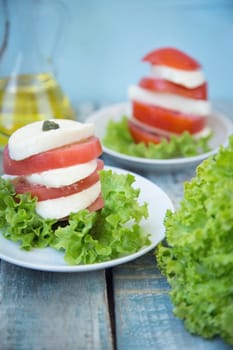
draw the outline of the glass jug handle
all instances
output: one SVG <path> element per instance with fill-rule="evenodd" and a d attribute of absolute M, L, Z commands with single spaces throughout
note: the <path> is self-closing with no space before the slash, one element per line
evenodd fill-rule
<path fill-rule="evenodd" d="M 7 46 L 9 36 L 10 28 L 10 22 L 7 9 L 6 0 L 1 0 L 2 6 L 1 4 L 0 8 L 2 8 L 2 11 L 4 19 L 3 39 L 1 44 L 0 45 L 0 61 L 2 57 Z"/>
<path fill-rule="evenodd" d="M 68 22 L 69 13 L 66 6 L 62 0 L 57 0 L 55 1 L 49 1 L 39 2 L 39 6 L 38 13 L 41 18 L 43 24 L 42 26 L 38 25 L 36 28 L 37 41 L 38 45 L 38 52 L 42 58 L 46 59 L 48 63 L 52 66 L 52 71 L 56 70 L 55 61 L 59 59 L 59 55 L 57 55 L 58 48 L 62 45 L 66 36 L 66 26 Z M 43 39 L 45 36 L 46 40 Z M 46 32 L 46 28 L 48 29 Z"/>

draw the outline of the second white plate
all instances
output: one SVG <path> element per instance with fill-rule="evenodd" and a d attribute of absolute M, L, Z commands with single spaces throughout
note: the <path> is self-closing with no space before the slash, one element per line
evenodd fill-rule
<path fill-rule="evenodd" d="M 217 112 L 213 112 L 211 116 L 208 119 L 208 126 L 213 132 L 213 136 L 210 142 L 211 151 L 193 157 L 169 159 L 149 159 L 130 156 L 114 151 L 107 147 L 103 146 L 103 151 L 115 161 L 125 167 L 140 170 L 175 170 L 190 166 L 195 166 L 208 157 L 218 151 L 220 145 L 226 145 L 229 137 L 233 132 L 233 122 L 225 116 Z M 95 123 L 95 134 L 102 140 L 105 136 L 107 125 L 110 120 L 119 121 L 123 115 L 130 115 L 130 107 L 129 103 L 122 103 L 120 104 L 112 105 L 99 110 L 88 117 L 86 121 Z"/>

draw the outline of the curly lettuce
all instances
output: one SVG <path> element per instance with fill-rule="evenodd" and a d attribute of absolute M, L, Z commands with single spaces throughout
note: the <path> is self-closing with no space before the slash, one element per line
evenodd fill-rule
<path fill-rule="evenodd" d="M 149 145 L 145 145 L 143 142 L 135 144 L 128 129 L 127 116 L 122 116 L 121 120 L 117 122 L 117 121 L 110 120 L 107 126 L 106 133 L 103 139 L 103 145 L 117 152 L 131 156 L 154 159 L 167 159 L 193 156 L 210 151 L 209 142 L 212 136 L 211 132 L 205 136 L 199 138 L 195 138 L 185 131 L 181 136 L 172 135 L 169 141 L 163 139 L 161 143 L 157 144 L 150 143 Z"/>
<path fill-rule="evenodd" d="M 160 244 L 156 251 L 156 255 L 159 266 L 166 276 L 171 286 L 171 298 L 174 305 L 174 314 L 184 320 L 185 325 L 191 333 L 195 333 L 207 338 L 218 336 L 222 337 L 229 344 L 233 345 L 233 215 L 233 136 L 231 136 L 227 148 L 221 147 L 218 154 L 207 159 L 198 167 L 195 178 L 185 184 L 183 199 L 178 210 L 174 213 L 168 211 L 165 219 L 166 235 L 166 241 Z"/>
<path fill-rule="evenodd" d="M 82 210 L 77 213 L 72 213 L 67 221 L 58 223 L 56 220 L 44 219 L 36 213 L 36 198 L 31 198 L 30 194 L 16 195 L 13 185 L 10 182 L 0 178 L 0 229 L 4 237 L 15 242 L 19 242 L 22 249 L 29 250 L 36 248 L 41 248 L 49 246 L 64 252 L 64 259 L 69 264 L 87 264 L 105 261 L 131 254 L 136 252 L 144 246 L 150 245 L 149 234 L 144 232 L 140 224 L 142 219 L 148 217 L 148 209 L 146 203 L 139 205 L 138 200 L 140 190 L 136 189 L 132 186 L 135 180 L 134 176 L 130 174 L 118 174 L 114 173 L 110 170 L 101 170 L 100 175 L 102 193 L 105 203 L 104 208 L 96 212 L 90 212 L 87 210 Z"/>

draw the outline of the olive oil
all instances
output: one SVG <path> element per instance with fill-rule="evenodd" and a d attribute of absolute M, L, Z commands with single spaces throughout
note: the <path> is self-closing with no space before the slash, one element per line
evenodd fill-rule
<path fill-rule="evenodd" d="M 32 122 L 52 118 L 60 118 L 75 119 L 76 117 L 71 105 L 68 99 L 65 95 L 52 74 L 48 73 L 42 73 L 40 74 L 28 74 L 12 76 L 7 78 L 0 78 L 0 148 L 3 148 L 7 142 L 9 137 L 15 130 L 24 125 Z"/>

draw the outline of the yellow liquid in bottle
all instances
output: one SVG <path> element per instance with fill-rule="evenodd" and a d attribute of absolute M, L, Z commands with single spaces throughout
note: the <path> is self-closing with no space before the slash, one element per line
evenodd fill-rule
<path fill-rule="evenodd" d="M 60 87 L 51 73 L 44 73 L 35 75 L 34 74 L 20 75 L 8 78 L 0 79 L 0 148 L 4 147 L 8 141 L 9 136 L 17 129 L 22 126 L 31 122 L 53 118 L 58 118 L 75 119 L 76 117 L 68 99 L 63 93 Z"/>

